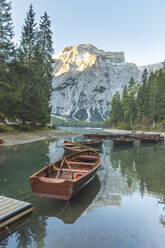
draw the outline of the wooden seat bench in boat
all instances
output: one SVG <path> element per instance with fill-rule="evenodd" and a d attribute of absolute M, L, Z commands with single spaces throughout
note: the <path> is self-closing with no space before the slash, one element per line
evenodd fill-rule
<path fill-rule="evenodd" d="M 72 146 L 73 147 L 69 147 L 75 150 L 79 150 L 77 151 L 81 150 L 79 151 L 83 150 L 84 152 L 85 148 L 84 147 L 80 147 Z M 86 147 L 86 149 L 87 149 L 87 148 Z"/>
<path fill-rule="evenodd" d="M 77 162 L 71 161 L 67 161 L 68 164 L 73 165 L 86 165 L 93 166 L 93 163 L 80 162 L 76 161 Z"/>
<path fill-rule="evenodd" d="M 60 170 L 62 171 L 69 172 L 73 171 L 71 172 L 78 172 L 87 173 L 90 171 L 88 170 L 73 169 L 69 170 L 71 169 L 67 169 L 63 168 L 63 169 Z M 57 168 L 53 168 L 58 171 L 61 169 Z"/>
<path fill-rule="evenodd" d="M 80 158 L 85 159 L 92 160 L 96 160 L 98 158 L 96 156 L 88 155 L 89 156 L 85 155 L 81 155 L 81 156 L 76 157 L 80 159 L 82 159 Z"/>

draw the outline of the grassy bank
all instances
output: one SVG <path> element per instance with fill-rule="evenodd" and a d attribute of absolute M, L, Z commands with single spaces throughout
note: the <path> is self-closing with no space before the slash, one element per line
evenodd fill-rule
<path fill-rule="evenodd" d="M 20 124 L 1 124 L 0 127 L 0 132 L 6 132 L 21 131 L 27 131 L 27 132 L 39 130 L 44 131 L 54 130 L 58 130 L 59 128 L 58 129 L 55 125 L 51 127 L 48 126 L 44 126 L 44 127 L 40 125 L 32 125 L 28 124 L 24 125 Z"/>
<path fill-rule="evenodd" d="M 138 124 L 133 124 L 133 127 L 130 126 L 130 124 L 122 122 L 123 123 L 121 123 L 117 125 L 111 126 L 113 125 L 109 126 L 103 126 L 107 128 L 112 128 L 126 130 L 131 130 L 146 131 L 150 131 L 165 132 L 165 126 L 164 122 L 162 123 L 158 123 L 153 126 L 154 125 Z"/>

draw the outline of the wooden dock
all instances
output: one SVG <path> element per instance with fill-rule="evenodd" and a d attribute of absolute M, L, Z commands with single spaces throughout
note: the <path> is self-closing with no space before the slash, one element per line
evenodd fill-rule
<path fill-rule="evenodd" d="M 9 229 L 9 226 L 15 223 L 19 220 L 23 218 L 29 214 L 34 210 L 34 208 L 31 203 L 28 203 L 23 201 L 17 200 L 3 196 L 0 196 L 0 232 L 5 229 Z"/>
<path fill-rule="evenodd" d="M 86 139 L 109 139 L 111 140 L 118 139 L 122 140 L 127 139 L 136 139 L 140 141 L 141 142 L 150 143 L 148 142 L 153 142 L 157 144 L 160 144 L 164 142 L 164 136 L 161 136 L 161 134 L 143 134 L 145 133 L 139 134 L 123 134 L 119 133 L 103 134 L 96 133 L 94 134 L 83 134 L 83 137 Z"/>

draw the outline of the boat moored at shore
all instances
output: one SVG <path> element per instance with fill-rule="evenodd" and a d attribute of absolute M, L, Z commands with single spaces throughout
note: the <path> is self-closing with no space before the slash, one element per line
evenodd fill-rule
<path fill-rule="evenodd" d="M 30 178 L 31 185 L 33 193 L 37 196 L 51 198 L 64 200 L 68 200 L 74 195 L 82 188 L 90 182 L 95 176 L 98 168 L 100 164 L 100 158 L 99 154 L 94 151 L 90 150 L 86 150 L 86 151 L 75 154 L 69 155 L 58 161 L 50 164 L 32 175 Z"/>

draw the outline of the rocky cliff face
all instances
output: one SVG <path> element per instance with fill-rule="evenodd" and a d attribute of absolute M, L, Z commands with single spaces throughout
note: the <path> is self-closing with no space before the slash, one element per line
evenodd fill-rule
<path fill-rule="evenodd" d="M 97 48 L 90 44 L 83 44 L 74 46 L 67 47 L 62 51 L 54 62 L 54 66 L 53 91 L 51 99 L 52 114 L 60 118 L 72 118 L 78 120 L 93 121 L 102 121 L 109 117 L 110 111 L 110 104 L 112 97 L 116 91 L 122 92 L 124 86 L 128 84 L 129 81 L 132 75 L 136 81 L 140 79 L 141 72 L 135 64 L 125 62 L 124 52 L 106 52 Z"/>
<path fill-rule="evenodd" d="M 161 63 L 152 64 L 141 66 L 139 66 L 139 70 L 142 72 L 145 70 L 143 69 L 147 69 L 148 73 L 151 74 L 149 73 L 154 72 L 158 70 L 159 70 L 164 67 L 164 62 L 159 62 Z"/>

